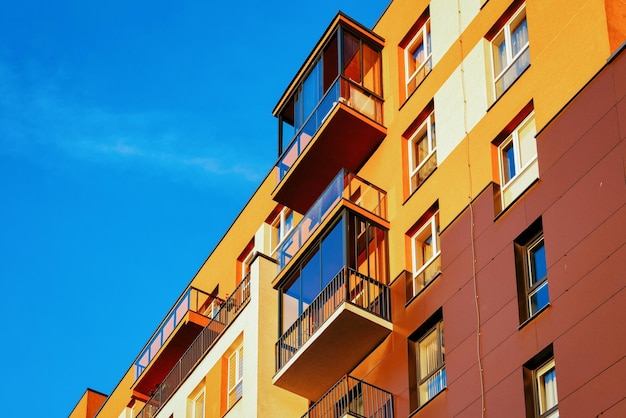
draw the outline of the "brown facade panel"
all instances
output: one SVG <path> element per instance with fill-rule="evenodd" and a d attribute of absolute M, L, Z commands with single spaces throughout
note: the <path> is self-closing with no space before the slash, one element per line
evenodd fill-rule
<path fill-rule="evenodd" d="M 624 373 L 620 383 L 621 393 L 615 393 L 611 388 L 611 384 L 616 382 L 606 381 L 599 385 L 588 385 L 586 390 L 580 390 L 609 368 L 621 362 L 626 354 L 626 336 L 616 328 L 616 324 L 623 324 L 626 320 L 626 287 L 612 298 L 608 300 L 581 321 L 555 342 L 554 347 L 557 364 L 559 398 L 563 398 L 563 403 L 565 410 L 569 398 L 583 396 L 588 400 L 595 400 L 590 405 L 576 412 L 576 416 L 596 416 L 599 412 L 621 399 L 624 395 Z M 600 403 L 604 390 L 613 392 L 613 399 L 604 399 L 605 404 Z"/>

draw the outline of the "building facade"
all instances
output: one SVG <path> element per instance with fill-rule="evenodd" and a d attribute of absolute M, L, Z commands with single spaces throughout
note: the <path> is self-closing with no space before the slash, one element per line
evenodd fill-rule
<path fill-rule="evenodd" d="M 626 319 L 626 51 L 626 5 L 618 0 L 554 2 L 495 0 L 392 0 L 372 30 L 339 13 L 322 35 L 276 105 L 273 113 L 279 120 L 278 161 L 110 394 L 95 414 L 76 407 L 71 418 L 288 417 L 621 417 L 626 416 L 626 335 L 620 331 Z"/>

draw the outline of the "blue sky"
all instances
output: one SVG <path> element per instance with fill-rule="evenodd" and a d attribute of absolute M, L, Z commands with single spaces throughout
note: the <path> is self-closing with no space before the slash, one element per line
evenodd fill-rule
<path fill-rule="evenodd" d="M 0 388 L 3 416 L 67 417 L 86 388 L 110 392 L 277 158 L 276 121 L 271 114 L 273 106 L 336 12 L 341 10 L 371 28 L 386 6 L 388 0 L 315 2 L 271 1 L 218 2 L 194 0 L 111 0 L 98 2 L 87 0 L 22 0 L 0 4 L 0 290 L 1 344 L 5 357 Z"/>

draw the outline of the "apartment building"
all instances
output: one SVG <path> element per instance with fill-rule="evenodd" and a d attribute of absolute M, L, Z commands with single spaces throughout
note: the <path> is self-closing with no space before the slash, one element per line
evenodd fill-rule
<path fill-rule="evenodd" d="M 279 121 L 277 162 L 143 348 L 108 398 L 99 397 L 97 413 L 78 406 L 69 417 L 155 418 L 204 417 L 559 417 L 626 417 L 626 336 L 621 330 L 626 320 L 626 99 L 626 6 L 620 0 L 524 1 L 497 0 L 393 0 L 371 30 L 340 12 L 325 30 L 272 111 Z"/>

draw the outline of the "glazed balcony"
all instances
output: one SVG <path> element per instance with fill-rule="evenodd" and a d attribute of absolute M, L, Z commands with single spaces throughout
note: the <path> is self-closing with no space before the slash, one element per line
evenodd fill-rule
<path fill-rule="evenodd" d="M 276 344 L 276 374 L 273 379 L 274 384 L 308 399 L 319 399 L 329 387 L 351 370 L 389 335 L 392 330 L 390 290 L 388 286 L 375 280 L 348 267 L 343 267 L 339 272 L 307 307 L 292 325 L 285 331 Z"/>
<path fill-rule="evenodd" d="M 223 300 L 190 286 L 177 301 L 135 362 L 135 382 L 133 386 L 134 390 L 144 395 L 149 395 L 161 381 L 219 309 Z"/>
<path fill-rule="evenodd" d="M 387 132 L 383 125 L 382 108 L 382 71 L 381 61 L 382 39 L 340 13 L 335 19 L 292 82 L 274 110 L 274 115 L 279 118 L 279 159 L 276 165 L 277 186 L 273 193 L 274 200 L 301 213 L 306 212 L 340 168 L 357 171 L 382 141 Z"/>
<path fill-rule="evenodd" d="M 350 417 L 359 418 L 394 418 L 393 398 L 392 394 L 368 383 L 350 376 L 344 376 L 341 380 L 334 385 L 321 399 L 314 403 L 311 407 L 301 418 L 346 418 Z"/>
<path fill-rule="evenodd" d="M 207 323 L 175 363 L 168 369 L 158 385 L 154 387 L 150 394 L 151 396 L 135 418 L 154 418 L 161 408 L 171 397 L 197 365 L 230 325 L 239 315 L 247 304 L 250 298 L 250 279 L 249 274 L 237 287 L 229 298 L 222 302 Z"/>
<path fill-rule="evenodd" d="M 332 181 L 295 228 L 290 232 L 277 249 L 275 255 L 278 262 L 279 271 L 283 270 L 325 221 L 331 215 L 335 213 L 334 209 L 343 204 L 362 209 L 369 215 L 373 215 L 381 221 L 387 218 L 387 205 L 386 192 L 356 175 L 342 169 Z"/>

